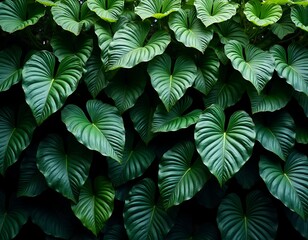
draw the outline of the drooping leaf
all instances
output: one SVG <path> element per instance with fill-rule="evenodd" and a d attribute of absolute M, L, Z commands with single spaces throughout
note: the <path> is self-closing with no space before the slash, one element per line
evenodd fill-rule
<path fill-rule="evenodd" d="M 40 52 L 33 54 L 30 59 L 26 62 L 22 72 L 23 78 L 22 86 L 24 90 L 26 98 L 26 101 L 30 107 L 38 124 L 40 124 L 52 114 L 61 108 L 65 102 L 68 96 L 72 94 L 76 90 L 79 81 L 82 75 L 82 64 L 78 57 L 68 57 L 64 58 L 56 70 L 56 59 L 54 55 L 47 51 L 40 51 Z"/>
<path fill-rule="evenodd" d="M 241 73 L 244 79 L 251 82 L 259 93 L 264 88 L 266 84 L 272 77 L 274 69 L 273 67 L 274 63 L 274 60 L 271 54 L 258 48 L 253 45 L 249 44 L 243 47 L 240 42 L 233 40 L 228 42 L 225 46 L 225 52 L 227 56 L 231 61 L 233 67 Z"/>
<path fill-rule="evenodd" d="M 169 27 L 175 34 L 176 39 L 187 47 L 191 47 L 196 49 L 203 53 L 212 39 L 213 37 L 213 31 L 207 30 L 200 20 L 197 18 L 197 14 L 194 8 L 187 10 L 181 9 L 177 12 L 171 15 L 169 19 Z"/>
<path fill-rule="evenodd" d="M 87 1 L 81 4 L 78 0 L 68 0 L 64 1 L 57 1 L 55 5 L 51 8 L 51 12 L 53 16 L 54 21 L 65 30 L 74 33 L 76 36 L 79 35 L 82 30 L 87 30 L 94 24 L 95 20 L 95 16 L 94 12 L 90 11 L 87 6 Z"/>
<path fill-rule="evenodd" d="M 11 86 L 18 83 L 21 79 L 22 74 L 21 63 L 21 56 L 22 52 L 20 48 L 18 47 L 11 47 L 0 51 L 0 92 L 8 90 Z"/>
<path fill-rule="evenodd" d="M 124 0 L 87 0 L 87 4 L 90 10 L 94 12 L 102 19 L 108 22 L 116 22 L 118 19 L 124 8 Z"/>
<path fill-rule="evenodd" d="M 197 122 L 202 111 L 201 109 L 195 109 L 185 114 L 185 112 L 192 106 L 193 100 L 189 96 L 185 96 L 177 102 L 174 107 L 171 108 L 170 112 L 167 111 L 163 104 L 158 105 L 155 112 L 153 117 L 152 130 L 154 132 L 163 132 L 176 131 L 180 129 L 186 128 L 196 123 Z"/>
<path fill-rule="evenodd" d="M 148 178 L 147 178 L 142 180 L 137 184 L 133 186 L 125 202 L 124 209 L 124 222 L 128 237 L 132 240 L 143 239 L 153 239 L 162 240 L 171 228 L 174 222 L 173 218 L 163 207 L 161 201 L 157 202 L 155 200 L 155 194 L 156 190 L 154 181 Z"/>
<path fill-rule="evenodd" d="M 256 190 L 251 192 L 246 196 L 245 203 L 243 203 L 238 195 L 234 193 L 227 195 L 222 201 L 218 209 L 217 218 L 218 226 L 222 235 L 222 239 L 275 239 L 276 232 L 278 227 L 277 220 L 277 212 L 272 203 L 270 198 L 260 191 Z"/>
<path fill-rule="evenodd" d="M 114 200 L 115 192 L 111 183 L 107 178 L 100 176 L 95 178 L 92 184 L 89 179 L 82 188 L 80 194 L 78 203 L 76 205 L 72 205 L 72 209 L 77 218 L 79 218 L 83 225 L 87 228 L 94 234 L 97 236 L 98 234 L 103 228 L 106 222 L 110 217 L 113 211 L 114 205 Z"/>
<path fill-rule="evenodd" d="M 179 143 L 166 152 L 163 156 L 161 160 L 159 165 L 158 180 L 158 185 L 159 189 L 162 199 L 164 208 L 167 209 L 175 205 L 179 205 L 184 201 L 191 199 L 205 184 L 209 177 L 209 173 L 207 169 L 203 164 L 200 158 L 193 159 L 195 148 L 194 143 L 186 141 Z"/>
<path fill-rule="evenodd" d="M 297 92 L 295 92 L 294 95 L 295 99 L 296 99 L 298 104 L 300 105 L 303 110 L 303 111 L 307 118 L 308 118 L 308 96 L 303 93 Z"/>
<path fill-rule="evenodd" d="M 173 66 L 170 55 L 164 54 L 157 57 L 150 62 L 148 66 L 148 72 L 151 78 L 151 82 L 153 87 L 157 92 L 161 100 L 165 106 L 168 112 L 185 93 L 188 88 L 192 86 L 196 77 L 197 68 L 193 61 L 189 58 L 182 56 L 178 57 Z"/>
<path fill-rule="evenodd" d="M 157 19 L 159 19 L 167 16 L 171 13 L 177 11 L 181 8 L 181 1 L 179 0 L 141 0 L 138 5 L 138 6 L 135 7 L 135 11 L 141 18 L 143 20 L 147 18 L 153 17 Z"/>
<path fill-rule="evenodd" d="M 170 35 L 166 32 L 162 30 L 156 31 L 146 42 L 146 39 L 150 30 L 150 26 L 147 22 L 137 23 L 129 23 L 115 33 L 109 47 L 109 70 L 113 70 L 119 68 L 131 68 L 142 62 L 147 62 L 154 58 L 154 57 L 163 53 L 167 47 L 171 40 Z"/>
<path fill-rule="evenodd" d="M 298 214 L 291 211 L 286 208 L 286 215 L 288 219 L 295 229 L 306 239 L 308 238 L 308 220 L 303 220 Z"/>
<path fill-rule="evenodd" d="M 92 152 L 76 141 L 76 139 L 72 137 L 68 137 L 65 142 L 58 134 L 51 134 L 43 139 L 39 145 L 37 153 L 37 165 L 40 172 L 44 175 L 48 185 L 53 189 L 74 202 L 76 202 L 78 198 L 80 190 L 88 177 L 92 158 Z"/>
<path fill-rule="evenodd" d="M 237 5 L 229 2 L 230 1 L 224 0 L 195 0 L 194 4 L 196 8 L 197 12 L 197 16 L 203 23 L 206 27 L 207 27 L 215 23 L 218 23 L 223 22 L 231 18 L 236 14 Z"/>
<path fill-rule="evenodd" d="M 260 175 L 264 181 L 267 187 L 273 196 L 280 200 L 283 204 L 293 211 L 300 215 L 302 218 L 306 218 L 308 215 L 308 175 L 306 174 L 308 170 L 308 158 L 304 155 L 295 151 L 288 156 L 288 158 L 283 167 L 280 160 L 274 159 L 269 159 L 268 157 L 262 156 L 259 165 Z"/>
<path fill-rule="evenodd" d="M 270 50 L 275 60 L 275 69 L 280 77 L 286 79 L 287 83 L 291 85 L 297 91 L 302 92 L 308 95 L 308 74 L 307 76 L 308 68 L 308 50 L 299 46 L 295 44 L 288 45 L 287 52 L 286 52 L 285 48 L 279 45 L 274 45 Z"/>
<path fill-rule="evenodd" d="M 195 128 L 195 135 L 194 135 L 196 146 L 204 164 L 208 167 L 210 171 L 217 179 L 221 186 L 236 173 L 252 155 L 252 149 L 254 145 L 255 137 L 254 123 L 247 113 L 243 111 L 237 111 L 230 117 L 228 126 L 225 126 L 225 115 L 222 108 L 217 105 L 212 105 L 211 107 L 207 108 L 201 116 Z"/>
<path fill-rule="evenodd" d="M 125 142 L 124 127 L 123 120 L 116 108 L 108 104 L 103 103 L 98 100 L 89 100 L 86 104 L 86 108 L 90 118 L 89 120 L 86 115 L 78 106 L 71 104 L 66 106 L 62 111 L 62 120 L 65 124 L 67 128 L 77 139 L 77 140 L 88 148 L 100 152 L 102 155 L 111 157 L 117 161 L 121 162 Z"/>
<path fill-rule="evenodd" d="M 15 108 L 7 106 L 0 108 L 0 174 L 4 175 L 8 167 L 15 163 L 18 159 L 22 151 L 30 144 L 32 137 L 34 131 L 36 127 L 35 121 L 28 106 L 24 104 L 22 104 Z"/>
<path fill-rule="evenodd" d="M 108 52 L 110 44 L 113 38 L 114 33 L 113 33 L 111 28 L 109 24 L 108 23 L 98 22 L 99 23 L 95 23 L 95 33 L 98 39 L 98 43 L 99 47 L 101 50 L 101 59 L 103 64 L 107 69 L 107 67 L 109 64 L 109 57 Z"/>
<path fill-rule="evenodd" d="M 45 15 L 45 8 L 41 4 L 35 3 L 31 3 L 26 0 L 20 0 L 16 1 L 10 0 L 6 0 L 1 2 L 0 3 L 0 26 L 2 30 L 7 32 L 12 33 L 16 31 L 21 30 L 31 25 L 36 24 L 39 20 L 41 18 Z"/>
<path fill-rule="evenodd" d="M 282 9 L 280 5 L 274 4 L 263 4 L 258 0 L 250 0 L 245 4 L 244 13 L 249 21 L 259 26 L 264 27 L 275 23 L 281 18 L 282 14 Z"/>
<path fill-rule="evenodd" d="M 280 39 L 282 39 L 286 36 L 295 32 L 296 28 L 296 27 L 292 21 L 291 20 L 290 15 L 290 11 L 284 11 L 282 16 L 279 20 L 279 21 L 270 26 L 272 32 Z"/>
<path fill-rule="evenodd" d="M 308 8 L 303 6 L 295 6 L 291 8 L 291 14 L 290 16 L 292 21 L 295 25 L 297 27 L 307 32 L 308 32 Z"/>

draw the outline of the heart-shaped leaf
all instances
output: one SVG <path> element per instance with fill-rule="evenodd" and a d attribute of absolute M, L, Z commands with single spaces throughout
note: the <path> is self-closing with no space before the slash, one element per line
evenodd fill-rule
<path fill-rule="evenodd" d="M 148 66 L 148 72 L 151 78 L 151 82 L 153 87 L 157 92 L 168 112 L 175 104 L 185 93 L 188 88 L 192 86 L 196 77 L 197 68 L 194 62 L 189 58 L 182 56 L 178 57 L 173 66 L 170 55 L 164 54 L 157 57 L 150 62 Z"/>
<path fill-rule="evenodd" d="M 48 185 L 53 189 L 69 199 L 76 202 L 78 198 L 80 190 L 88 177 L 92 158 L 92 152 L 79 143 L 72 137 L 69 138 L 64 142 L 60 136 L 55 134 L 51 134 L 41 141 L 38 148 L 37 155 L 37 165 L 40 172 L 44 175 Z"/>
<path fill-rule="evenodd" d="M 100 152 L 102 155 L 111 157 L 117 161 L 121 162 L 125 141 L 124 127 L 123 120 L 115 107 L 104 103 L 98 100 L 89 100 L 85 106 L 90 117 L 90 121 L 85 113 L 78 106 L 71 104 L 66 106 L 62 111 L 62 120 L 66 125 L 67 129 L 77 138 L 77 140 L 88 148 Z"/>
<path fill-rule="evenodd" d="M 114 200 L 115 192 L 111 183 L 107 178 L 100 176 L 95 178 L 92 184 L 89 179 L 82 188 L 80 194 L 78 203 L 76 205 L 72 205 L 72 209 L 77 218 L 79 218 L 83 225 L 87 228 L 94 234 L 97 236 L 98 234 L 103 228 L 106 222 L 110 217 L 113 211 L 114 205 Z"/>
<path fill-rule="evenodd" d="M 212 105 L 211 107 L 207 108 L 201 116 L 195 128 L 195 133 L 194 135 L 197 149 L 201 157 L 204 164 L 208 167 L 210 171 L 218 180 L 221 186 L 238 171 L 251 156 L 255 140 L 255 136 L 254 123 L 248 114 L 243 111 L 237 111 L 230 117 L 228 126 L 225 126 L 225 115 L 222 108 L 217 105 Z"/>
<path fill-rule="evenodd" d="M 141 0 L 139 4 L 135 7 L 135 11 L 142 19 L 143 20 L 147 18 L 153 17 L 159 19 L 167 16 L 171 13 L 177 11 L 181 8 L 181 1 L 179 0 Z"/>
<path fill-rule="evenodd" d="M 282 9 L 280 5 L 274 4 L 263 4 L 258 0 L 249 0 L 245 5 L 244 9 L 244 13 L 249 21 L 255 24 L 256 25 L 264 27 L 272 24 L 275 23 L 281 18 L 282 14 Z"/>
<path fill-rule="evenodd" d="M 273 196 L 280 200 L 283 204 L 293 211 L 300 215 L 302 218 L 306 218 L 308 215 L 308 175 L 306 174 L 308 170 L 308 157 L 300 153 L 293 151 L 288 157 L 283 167 L 281 164 L 281 161 L 274 159 L 269 159 L 268 157 L 262 156 L 259 165 L 260 175 L 264 181 L 267 187 Z"/>
<path fill-rule="evenodd" d="M 280 77 L 286 79 L 287 83 L 291 85 L 297 91 L 302 92 L 308 95 L 308 74 L 307 76 L 308 68 L 308 49 L 298 46 L 295 44 L 288 45 L 287 52 L 286 52 L 285 48 L 279 45 L 274 45 L 270 50 L 275 60 L 275 69 Z"/>
<path fill-rule="evenodd" d="M 129 23 L 115 33 L 109 47 L 109 70 L 113 70 L 119 68 L 131 68 L 142 62 L 147 62 L 154 58 L 154 57 L 163 53 L 167 47 L 171 40 L 170 35 L 166 32 L 162 30 L 157 31 L 151 36 L 149 40 L 146 39 L 150 30 L 150 25 L 145 22 L 141 23 Z"/>
<path fill-rule="evenodd" d="M 94 12 L 102 19 L 108 22 L 116 22 L 118 19 L 124 8 L 124 0 L 87 0 L 87 4 L 90 10 Z"/>
<path fill-rule="evenodd" d="M 26 0 L 20 0 L 16 1 L 10 0 L 7 0 L 0 2 L 0 26 L 2 30 L 7 32 L 12 33 L 16 31 L 21 30 L 29 26 L 37 23 L 41 17 L 45 16 L 45 7 L 40 4 L 35 3 L 31 3 Z"/>
<path fill-rule="evenodd" d="M 228 42 L 225 46 L 225 52 L 227 56 L 231 61 L 233 68 L 239 71 L 242 75 L 244 79 L 251 82 L 259 93 L 264 88 L 266 84 L 272 77 L 274 69 L 273 70 L 274 60 L 271 54 L 258 48 L 253 45 L 249 44 L 243 47 L 240 42 L 233 40 Z"/>
<path fill-rule="evenodd" d="M 22 151 L 30 144 L 33 133 L 36 127 L 35 121 L 32 115 L 30 110 L 27 105 L 21 104 L 18 108 L 19 109 L 7 106 L 0 108 L 0 174 L 4 175 L 7 168 L 13 164 L 17 161 Z"/>
<path fill-rule="evenodd" d="M 197 16 L 203 23 L 206 27 L 207 27 L 215 23 L 218 23 L 223 22 L 231 18 L 236 14 L 237 5 L 229 2 L 230 1 L 224 0 L 195 0 L 194 4 L 196 8 L 197 12 Z"/>
<path fill-rule="evenodd" d="M 194 8 L 189 10 L 185 10 L 181 9 L 177 12 L 171 15 L 169 19 L 169 26 L 171 30 L 175 33 L 175 36 L 178 41 L 183 43 L 187 47 L 191 47 L 196 49 L 203 53 L 212 39 L 213 37 L 213 31 L 207 30 L 200 20 L 197 18 L 197 14 Z"/>
<path fill-rule="evenodd" d="M 273 204 L 272 205 L 271 199 L 261 192 L 257 190 L 249 193 L 246 197 L 245 203 L 242 203 L 241 198 L 237 194 L 233 193 L 226 196 L 222 201 L 218 209 L 217 218 L 218 226 L 222 235 L 222 239 L 275 239 L 276 232 L 278 227 L 277 220 L 277 214 Z"/>
<path fill-rule="evenodd" d="M 158 180 L 158 184 L 163 203 L 165 210 L 175 205 L 179 205 L 184 201 L 191 199 L 204 185 L 208 179 L 210 174 L 207 169 L 203 164 L 200 158 L 196 159 L 197 160 L 193 159 L 195 148 L 194 144 L 191 142 L 183 142 L 176 145 L 165 153 L 162 158 L 159 165 Z"/>
<path fill-rule="evenodd" d="M 295 26 L 307 32 L 308 32 L 308 8 L 303 6 L 296 6 L 291 8 L 291 19 Z"/>
<path fill-rule="evenodd" d="M 163 207 L 161 202 L 156 203 L 155 198 L 155 184 L 152 179 L 147 178 L 140 181 L 141 182 L 133 186 L 125 202 L 124 209 L 124 222 L 128 237 L 132 240 L 143 239 L 153 239 L 162 240 L 171 228 L 173 224 L 173 217 L 165 211 Z"/>
<path fill-rule="evenodd" d="M 11 86 L 17 83 L 21 80 L 22 73 L 21 64 L 21 58 L 22 52 L 20 48 L 18 47 L 11 47 L 0 51 L 0 92 L 8 90 Z"/>
<path fill-rule="evenodd" d="M 68 96 L 72 94 L 76 90 L 79 81 L 82 75 L 82 64 L 78 57 L 65 57 L 56 70 L 56 57 L 51 53 L 46 51 L 42 51 L 32 55 L 30 59 L 26 62 L 22 72 L 23 76 L 23 82 L 22 86 L 26 96 L 26 101 L 30 107 L 38 124 L 40 124 L 52 114 L 62 107 Z"/>
<path fill-rule="evenodd" d="M 279 20 L 279 21 L 275 23 L 270 27 L 272 31 L 279 39 L 283 39 L 286 36 L 295 32 L 296 28 L 296 27 L 292 21 L 291 20 L 290 15 L 290 11 L 284 11 L 282 16 Z"/>

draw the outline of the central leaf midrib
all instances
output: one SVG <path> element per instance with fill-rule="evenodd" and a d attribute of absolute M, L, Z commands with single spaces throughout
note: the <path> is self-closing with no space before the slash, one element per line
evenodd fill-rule
<path fill-rule="evenodd" d="M 283 176 L 287 181 L 293 190 L 296 196 L 299 201 L 301 210 L 303 209 L 302 202 L 301 203 L 301 198 L 300 198 L 296 189 L 292 183 L 292 182 L 287 174 L 288 173 L 283 172 L 282 176 L 283 174 Z"/>

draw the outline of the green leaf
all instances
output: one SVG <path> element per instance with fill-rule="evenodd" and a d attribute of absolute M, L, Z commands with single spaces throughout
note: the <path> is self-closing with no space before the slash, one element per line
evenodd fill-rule
<path fill-rule="evenodd" d="M 222 201 L 218 209 L 217 218 L 217 222 L 223 239 L 275 239 L 276 232 L 278 227 L 276 210 L 269 197 L 258 190 L 251 192 L 247 195 L 244 204 L 238 195 L 234 193 L 227 195 Z"/>
<path fill-rule="evenodd" d="M 27 222 L 28 218 L 28 213 L 25 209 L 25 207 L 19 199 L 9 199 L 11 200 L 6 202 L 6 197 L 4 193 L 0 191 L 0 221 L 1 223 L 0 228 L 0 232 L 1 240 L 10 240 L 14 238 L 19 232 L 22 226 Z"/>
<path fill-rule="evenodd" d="M 12 33 L 16 31 L 21 30 L 29 26 L 36 24 L 39 20 L 39 19 L 45 15 L 45 9 L 42 5 L 35 3 L 30 3 L 26 0 L 20 0 L 16 1 L 10 0 L 6 0 L 0 3 L 0 26 L 2 30 L 7 32 Z"/>
<path fill-rule="evenodd" d="M 139 68 L 135 68 L 130 71 L 124 71 L 117 77 L 110 82 L 105 90 L 107 95 L 114 100 L 116 106 L 119 110 L 122 115 L 126 110 L 127 110 L 134 106 L 137 100 L 142 94 L 146 85 L 146 73 L 143 69 Z"/>
<path fill-rule="evenodd" d="M 308 144 L 308 131 L 307 127 L 300 127 L 296 126 L 296 142 L 302 144 Z"/>
<path fill-rule="evenodd" d="M 131 68 L 142 62 L 147 62 L 154 58 L 154 57 L 163 53 L 167 47 L 171 40 L 170 35 L 166 32 L 162 30 L 156 31 L 148 40 L 146 39 L 149 33 L 150 29 L 150 25 L 146 22 L 140 23 L 129 23 L 115 33 L 109 47 L 109 70 L 113 70 L 119 68 Z"/>
<path fill-rule="evenodd" d="M 57 0 L 37 0 L 35 1 L 45 6 L 51 6 L 51 7 L 56 5 L 55 1 Z"/>
<path fill-rule="evenodd" d="M 104 236 L 103 240 L 126 240 L 128 239 L 126 233 L 126 231 L 123 225 L 121 224 L 113 224 L 104 232 Z"/>
<path fill-rule="evenodd" d="M 200 117 L 199 122 L 196 124 L 194 138 L 195 138 L 196 146 L 204 164 L 208 167 L 210 171 L 217 179 L 221 186 L 236 173 L 252 155 L 252 150 L 254 145 L 255 137 L 254 123 L 248 114 L 243 111 L 238 111 L 232 114 L 229 120 L 228 126 L 225 126 L 225 115 L 222 108 L 217 105 L 213 105 L 206 109 L 204 113 Z"/>
<path fill-rule="evenodd" d="M 11 47 L 0 51 L 0 92 L 8 90 L 13 85 L 18 83 L 21 79 L 22 74 L 21 63 L 21 58 L 22 52 L 20 48 L 18 47 Z"/>
<path fill-rule="evenodd" d="M 86 104 L 86 108 L 91 120 L 89 120 L 85 113 L 78 106 L 71 104 L 66 106 L 62 111 L 62 120 L 65 124 L 67 128 L 77 139 L 77 140 L 88 148 L 100 152 L 103 156 L 108 156 L 119 162 L 121 162 L 125 141 L 124 128 L 123 120 L 116 108 L 108 104 L 103 103 L 98 100 L 89 100 Z"/>
<path fill-rule="evenodd" d="M 253 158 L 248 161 L 245 164 L 235 176 L 236 179 L 243 189 L 250 189 L 256 184 L 258 180 L 260 180 L 259 172 L 258 167 L 258 161 L 255 160 L 255 158 Z"/>
<path fill-rule="evenodd" d="M 141 0 L 139 4 L 135 7 L 135 11 L 141 18 L 143 20 L 147 18 L 153 17 L 157 19 L 159 19 L 167 16 L 171 13 L 177 11 L 181 8 L 181 1 L 179 0 Z"/>
<path fill-rule="evenodd" d="M 308 220 L 304 220 L 297 214 L 289 210 L 288 209 L 286 214 L 288 219 L 295 229 L 306 239 L 308 238 Z"/>
<path fill-rule="evenodd" d="M 279 21 L 273 24 L 270 28 L 273 33 L 280 39 L 282 39 L 286 36 L 295 32 L 296 28 L 296 27 L 292 21 L 291 20 L 290 15 L 290 11 L 284 11 L 282 16 Z"/>
<path fill-rule="evenodd" d="M 15 163 L 18 159 L 22 151 L 27 148 L 31 141 L 33 133 L 36 127 L 35 121 L 33 117 L 29 108 L 25 104 L 15 106 L 15 108 L 7 106 L 0 108 L 0 174 L 4 175 L 8 167 Z"/>
<path fill-rule="evenodd" d="M 166 54 L 157 57 L 150 62 L 148 66 L 148 72 L 151 78 L 151 82 L 153 87 L 156 91 L 168 111 L 172 108 L 181 97 L 183 97 L 187 89 L 192 86 L 196 77 L 197 68 L 194 62 L 189 58 L 182 56 L 178 57 L 175 62 L 173 66 L 172 65 L 171 57 Z"/>
<path fill-rule="evenodd" d="M 143 239 L 153 239 L 162 240 L 166 235 L 171 228 L 173 224 L 173 220 L 172 216 L 165 211 L 163 207 L 161 202 L 155 202 L 155 184 L 152 179 L 147 178 L 142 180 L 137 184 L 133 186 L 125 202 L 124 209 L 124 222 L 128 237 L 132 240 Z"/>
<path fill-rule="evenodd" d="M 300 105 L 303 110 L 304 113 L 307 118 L 308 118 L 308 96 L 303 93 L 295 92 L 294 95 L 295 99 L 296 99 L 298 104 Z"/>
<path fill-rule="evenodd" d="M 90 10 L 94 12 L 102 19 L 108 22 L 116 22 L 123 11 L 124 7 L 124 0 L 87 0 L 87 4 Z"/>
<path fill-rule="evenodd" d="M 82 188 L 80 193 L 79 200 L 77 204 L 72 206 L 72 209 L 77 218 L 79 218 L 83 225 L 87 228 L 94 234 L 97 236 L 98 234 L 103 228 L 106 222 L 110 217 L 113 211 L 114 205 L 114 200 L 115 192 L 112 185 L 110 181 L 104 177 L 100 176 L 95 178 L 94 182 L 92 183 L 88 180 Z"/>
<path fill-rule="evenodd" d="M 110 44 L 113 38 L 114 33 L 113 32 L 109 24 L 101 22 L 95 24 L 95 33 L 98 39 L 98 43 L 99 47 L 101 50 L 101 59 L 104 66 L 107 67 L 109 64 L 109 57 L 108 52 Z"/>
<path fill-rule="evenodd" d="M 179 205 L 184 201 L 191 199 L 204 185 L 208 179 L 210 174 L 207 169 L 203 164 L 200 158 L 196 159 L 193 158 L 195 150 L 195 147 L 193 143 L 188 141 L 179 143 L 166 152 L 163 156 L 161 160 L 159 165 L 158 180 L 158 186 L 162 199 L 165 210 L 175 205 Z"/>
<path fill-rule="evenodd" d="M 287 207 L 298 214 L 303 218 L 306 218 L 308 215 L 308 175 L 306 174 L 308 170 L 308 157 L 300 153 L 293 151 L 288 157 L 283 167 L 280 163 L 282 162 L 275 159 L 269 159 L 265 156 L 261 157 L 259 164 L 260 175 L 264 181 L 268 189 L 274 197 L 278 199 Z"/>
<path fill-rule="evenodd" d="M 206 27 L 207 27 L 215 23 L 218 23 L 223 22 L 231 18 L 236 14 L 237 6 L 238 5 L 228 2 L 230 1 L 224 0 L 195 0 L 194 4 L 196 8 L 197 12 L 197 16 L 203 23 Z"/>
<path fill-rule="evenodd" d="M 71 32 L 77 36 L 83 30 L 87 30 L 94 24 L 95 20 L 95 14 L 88 9 L 86 0 L 82 5 L 78 0 L 66 0 L 64 1 L 57 1 L 55 6 L 51 7 L 51 12 L 53 16 L 54 21 L 65 30 Z"/>
<path fill-rule="evenodd" d="M 189 10 L 185 10 L 181 9 L 177 12 L 171 15 L 168 22 L 170 28 L 175 34 L 176 39 L 187 47 L 191 47 L 196 49 L 203 53 L 212 39 L 213 37 L 213 31 L 207 30 L 200 20 L 197 18 L 197 14 L 194 8 Z"/>
<path fill-rule="evenodd" d="M 259 93 L 264 88 L 266 84 L 272 77 L 274 69 L 273 68 L 274 62 L 273 58 L 271 54 L 258 48 L 253 45 L 249 44 L 243 47 L 240 42 L 233 40 L 228 42 L 225 46 L 225 52 L 227 56 L 231 61 L 233 68 L 239 71 L 242 75 L 244 79 L 251 82 Z"/>
<path fill-rule="evenodd" d="M 39 170 L 44 175 L 48 185 L 53 189 L 74 202 L 76 202 L 78 198 L 80 190 L 88 177 L 92 158 L 92 152 L 76 141 L 73 137 L 69 137 L 65 142 L 58 134 L 50 134 L 40 142 L 37 153 L 37 165 Z"/>
<path fill-rule="evenodd" d="M 303 6 L 296 6 L 291 8 L 291 14 L 290 16 L 292 21 L 295 25 L 297 27 L 307 32 L 308 32 L 308 8 Z"/>
<path fill-rule="evenodd" d="M 274 45 L 270 50 L 275 60 L 275 69 L 280 77 L 286 79 L 287 83 L 291 85 L 297 91 L 302 92 L 308 95 L 308 74 L 307 76 L 308 68 L 308 50 L 299 46 L 295 44 L 288 45 L 287 52 L 286 52 L 285 48 L 279 45 Z"/>
<path fill-rule="evenodd" d="M 185 95 L 183 98 L 178 101 L 172 109 L 168 113 L 163 104 L 158 105 L 155 112 L 153 117 L 152 130 L 154 132 L 163 132 L 176 131 L 180 129 L 187 128 L 197 122 L 202 111 L 202 110 L 198 109 L 194 109 L 188 113 L 185 112 L 192 106 L 193 101 L 191 97 Z"/>
<path fill-rule="evenodd" d="M 282 9 L 280 5 L 274 4 L 263 4 L 258 0 L 249 0 L 245 5 L 244 9 L 244 13 L 249 21 L 259 26 L 264 27 L 275 23 L 281 18 L 282 14 Z"/>
<path fill-rule="evenodd" d="M 53 49 L 53 51 L 54 55 L 58 58 L 60 62 L 66 57 L 68 57 L 77 56 L 81 61 L 83 65 L 84 66 L 88 60 L 91 55 L 91 53 L 93 49 L 93 40 L 90 36 L 82 35 L 77 37 L 70 33 L 66 31 L 61 31 L 61 32 L 54 34 L 52 38 L 50 43 Z"/>
<path fill-rule="evenodd" d="M 205 95 L 207 95 L 212 88 L 214 86 L 218 79 L 220 62 L 217 56 L 213 50 L 207 49 L 203 55 L 197 63 L 198 63 L 197 68 L 198 66 L 196 78 L 194 82 L 193 87 Z"/>
<path fill-rule="evenodd" d="M 30 107 L 38 124 L 40 124 L 52 114 L 61 108 L 65 102 L 68 96 L 72 94 L 76 90 L 79 81 L 82 75 L 82 68 L 81 61 L 76 57 L 65 57 L 56 70 L 56 57 L 51 53 L 46 51 L 42 51 L 32 55 L 30 59 L 26 62 L 22 72 L 23 76 L 23 82 L 22 86 L 24 90 L 26 98 L 26 101 Z"/>

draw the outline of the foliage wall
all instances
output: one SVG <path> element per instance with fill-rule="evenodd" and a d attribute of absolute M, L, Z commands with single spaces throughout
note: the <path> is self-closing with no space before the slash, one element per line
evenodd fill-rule
<path fill-rule="evenodd" d="M 308 2 L 284 0 L 233 0 L 186 0 L 88 0 L 84 1 L 70 0 L 5 0 L 0 2 L 0 235 L 0 240 L 15 239 L 261 239 L 295 239 L 308 238 L 308 119 Z"/>

